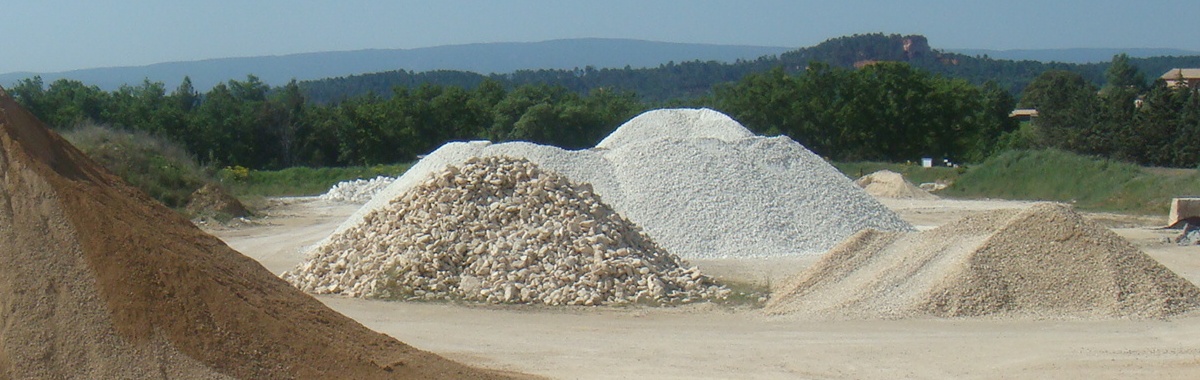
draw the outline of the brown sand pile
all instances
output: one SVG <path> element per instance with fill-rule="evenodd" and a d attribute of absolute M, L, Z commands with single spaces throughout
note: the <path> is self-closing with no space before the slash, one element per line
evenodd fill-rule
<path fill-rule="evenodd" d="M 887 170 L 882 170 L 859 178 L 855 182 L 858 186 L 863 188 L 871 195 L 878 198 L 911 199 L 926 200 L 938 199 L 938 197 L 914 185 L 906 180 L 901 174 Z"/>
<path fill-rule="evenodd" d="M 729 292 L 674 255 L 668 253 L 594 194 L 590 185 L 574 183 L 558 173 L 547 171 L 527 160 L 493 156 L 469 159 L 461 166 L 450 165 L 366 217 L 359 224 L 336 235 L 284 278 L 306 291 L 368 297 L 396 297 L 408 299 L 457 299 L 494 303 L 529 303 L 555 305 L 592 305 L 639 302 L 658 303 L 680 303 L 725 297 Z"/>
<path fill-rule="evenodd" d="M 179 215 L 111 175 L 48 129 L 0 89 L 0 263 L 0 350 L 0 378 L 257 378 L 486 378 L 492 376 L 415 349 L 386 336 L 371 331 L 291 287 L 255 262 L 194 227 Z"/>
<path fill-rule="evenodd" d="M 1081 217 L 1064 204 L 1041 203 L 1024 210 L 1003 210 L 980 213 L 936 229 L 919 233 L 886 233 L 868 230 L 852 236 L 773 295 L 766 308 L 767 313 L 826 318 L 870 319 L 921 316 L 955 317 L 992 315 L 1046 318 L 1159 318 L 1190 310 L 1200 305 L 1200 290 L 1110 231 Z"/>
<path fill-rule="evenodd" d="M 185 210 L 194 217 L 216 217 L 220 218 L 241 217 L 249 216 L 249 212 L 246 208 L 240 201 L 219 185 L 212 183 L 208 183 L 198 189 L 190 195 L 189 203 L 186 205 Z"/>

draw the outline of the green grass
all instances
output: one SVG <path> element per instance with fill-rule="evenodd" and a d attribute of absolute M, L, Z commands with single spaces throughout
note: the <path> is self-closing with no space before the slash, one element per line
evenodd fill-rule
<path fill-rule="evenodd" d="M 1179 196 L 1200 194 L 1200 174 L 1191 169 L 1172 169 L 1146 168 L 1123 162 L 1085 156 L 1057 150 L 1038 150 L 1034 151 L 1010 151 L 995 156 L 978 165 L 972 167 L 956 180 L 955 184 L 938 195 L 971 198 L 993 198 L 1068 202 L 1083 210 L 1120 212 L 1138 214 L 1164 214 L 1168 211 L 1170 199 Z"/>
<path fill-rule="evenodd" d="M 404 164 L 368 166 L 319 168 L 297 167 L 274 171 L 250 170 L 236 167 L 219 170 L 219 177 L 239 197 L 302 196 L 307 195 L 318 195 L 323 193 L 336 183 L 347 180 L 373 178 L 381 175 L 397 176 L 407 171 L 412 164 Z"/>
<path fill-rule="evenodd" d="M 1147 168 L 1124 162 L 1086 156 L 1058 150 L 1015 150 L 998 154 L 979 164 L 958 168 L 923 168 L 918 165 L 872 162 L 832 163 L 851 179 L 883 169 L 899 172 L 911 182 L 917 184 L 942 180 L 953 184 L 936 194 L 940 196 L 952 198 L 985 198 L 1050 201 L 1071 203 L 1081 210 L 1150 215 L 1166 214 L 1172 197 L 1200 195 L 1200 172 L 1194 169 Z"/>

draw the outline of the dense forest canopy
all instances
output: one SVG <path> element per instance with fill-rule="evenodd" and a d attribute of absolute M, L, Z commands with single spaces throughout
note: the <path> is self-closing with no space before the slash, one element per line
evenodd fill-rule
<path fill-rule="evenodd" d="M 1093 65 L 1002 61 L 944 53 L 931 49 L 923 37 L 875 34 L 840 38 L 775 57 L 725 64 L 713 62 L 670 62 L 653 69 L 614 69 L 540 70 L 488 76 L 452 71 L 381 73 L 270 87 L 254 76 L 222 83 L 200 94 L 186 77 L 175 90 L 150 81 L 108 92 L 81 82 L 63 79 L 48 84 L 35 77 L 20 81 L 9 92 L 39 117 L 60 129 L 91 121 L 149 133 L 180 143 L 206 165 L 271 169 L 298 166 L 344 166 L 410 161 L 448 141 L 483 139 L 498 141 L 522 140 L 574 149 L 592 146 L 626 120 L 645 110 L 667 106 L 708 107 L 727 113 L 759 134 L 785 134 L 829 159 L 907 161 L 936 155 L 957 162 L 976 162 L 1008 148 L 1051 147 L 1154 165 L 1195 167 L 1200 160 L 1200 98 L 1194 89 L 1166 86 L 1147 65 L 1188 63 L 1200 57 L 1136 59 L 1118 55 L 1109 63 Z M 1020 105 L 1037 108 L 1042 115 L 1032 123 L 1019 124 L 1007 115 L 1019 102 L 1013 90 L 1020 89 Z"/>

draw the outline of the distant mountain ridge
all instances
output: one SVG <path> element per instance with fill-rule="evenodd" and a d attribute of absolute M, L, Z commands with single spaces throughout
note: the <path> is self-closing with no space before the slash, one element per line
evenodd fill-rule
<path fill-rule="evenodd" d="M 1099 63 L 1111 61 L 1113 56 L 1124 53 L 1133 58 L 1141 58 L 1171 56 L 1193 56 L 1200 55 L 1200 51 L 1166 48 L 1067 48 L 1065 49 L 1023 49 L 1001 50 L 977 49 L 944 49 L 945 51 L 972 56 L 986 56 L 993 59 L 999 59 L 1019 61 L 1026 60 L 1044 62 L 1082 63 Z"/>
<path fill-rule="evenodd" d="M 147 79 L 153 82 L 161 82 L 172 88 L 188 75 L 197 90 L 206 91 L 216 84 L 232 79 L 244 79 L 249 73 L 257 76 L 265 83 L 276 86 L 284 84 L 293 79 L 308 80 L 376 72 L 399 70 L 417 71 L 454 70 L 485 74 L 510 72 L 527 69 L 620 68 L 627 66 L 634 68 L 657 66 L 664 63 L 696 60 L 730 62 L 755 59 L 764 56 L 779 54 L 794 48 L 783 47 L 678 43 L 623 39 L 585 38 L 530 42 L 483 43 L 408 49 L 380 49 L 292 54 L 287 55 L 214 59 L 180 62 L 172 62 L 138 66 L 85 69 L 51 73 L 37 73 L 23 72 L 0 74 L 0 85 L 8 86 L 22 79 L 40 75 L 46 84 L 61 78 L 73 79 L 108 90 L 114 90 L 125 84 L 136 85 Z"/>
<path fill-rule="evenodd" d="M 922 70 L 979 85 L 990 83 L 1017 96 L 1029 82 L 1047 70 L 1064 70 L 1078 73 L 1090 82 L 1101 85 L 1112 55 L 1097 63 L 1076 63 L 1011 60 L 969 55 L 933 48 L 925 36 L 872 33 L 833 38 L 813 46 L 794 49 L 779 54 L 731 63 L 721 63 L 713 61 L 684 61 L 643 68 L 582 70 L 560 69 L 519 70 L 511 73 L 485 75 L 460 71 L 443 70 L 420 72 L 397 70 L 301 81 L 299 85 L 307 100 L 319 103 L 335 102 L 370 93 L 386 97 L 397 87 L 412 89 L 425 85 L 461 87 L 471 89 L 490 78 L 506 86 L 515 87 L 527 84 L 561 86 L 576 93 L 585 94 L 601 89 L 631 92 L 644 101 L 667 101 L 692 98 L 712 94 L 713 86 L 739 80 L 750 74 L 765 72 L 777 67 L 794 74 L 805 71 L 809 64 L 816 62 L 839 68 L 857 68 L 884 61 L 903 62 Z M 1172 67 L 1200 67 L 1200 55 L 1140 58 L 1134 57 L 1129 61 L 1151 80 Z"/>

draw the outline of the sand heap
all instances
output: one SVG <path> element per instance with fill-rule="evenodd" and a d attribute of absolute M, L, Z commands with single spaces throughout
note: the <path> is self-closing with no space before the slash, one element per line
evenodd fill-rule
<path fill-rule="evenodd" d="M 938 197 L 914 185 L 906 180 L 901 174 L 887 170 L 881 170 L 859 178 L 854 183 L 862 188 L 869 194 L 878 198 L 908 199 L 929 200 L 938 199 Z"/>
<path fill-rule="evenodd" d="M 371 179 L 359 179 L 346 181 L 342 181 L 334 185 L 325 193 L 319 196 L 320 199 L 337 202 L 362 204 L 367 202 L 377 193 L 391 184 L 396 178 L 381 175 Z"/>
<path fill-rule="evenodd" d="M 1200 305 L 1200 290 L 1112 232 L 1085 219 L 1063 204 L 1040 203 L 1024 210 L 1003 210 L 981 213 L 922 233 L 888 233 L 864 230 L 847 240 L 789 283 L 776 291 L 766 307 L 767 313 L 826 318 L 899 318 L 915 316 L 959 317 L 993 315 L 1044 318 L 1160 318 L 1189 310 Z"/>
<path fill-rule="evenodd" d="M 226 218 L 235 217 L 245 217 L 250 216 L 250 213 L 244 205 L 235 197 L 219 185 L 215 183 L 208 183 L 195 191 L 190 195 L 190 199 L 184 210 L 194 217 L 222 217 Z"/>
<path fill-rule="evenodd" d="M 647 112 L 627 122 L 592 149 L 575 151 L 522 142 L 494 144 L 488 142 L 450 143 L 429 154 L 340 226 L 335 235 L 360 224 L 365 215 L 381 208 L 448 165 L 460 165 L 471 157 L 504 156 L 524 158 L 577 182 L 593 184 L 596 193 L 616 211 L 638 225 L 667 251 L 688 259 L 726 257 L 782 256 L 804 254 L 820 254 L 864 227 L 894 231 L 911 231 L 911 226 L 850 181 L 822 159 L 787 137 L 758 137 L 727 116 L 708 109 L 666 109 Z"/>
<path fill-rule="evenodd" d="M 653 243 L 637 227 L 604 204 L 593 192 L 590 185 L 573 183 L 557 173 L 544 171 L 530 161 L 503 157 L 469 158 L 463 166 L 449 166 L 382 208 L 366 216 L 361 224 L 338 235 L 294 271 L 282 276 L 305 291 L 353 296 L 434 299 L 459 299 L 496 303 L 536 303 L 554 305 L 593 305 L 644 301 L 670 303 L 722 297 L 729 292 Z"/>
<path fill-rule="evenodd" d="M 368 378 L 486 378 L 492 376 L 412 348 L 389 337 L 376 333 L 333 311 L 268 272 L 257 263 L 196 228 L 186 219 L 111 175 L 43 125 L 0 89 L 0 230 L 0 318 L 0 378 L 181 378 L 185 379 Z"/>

